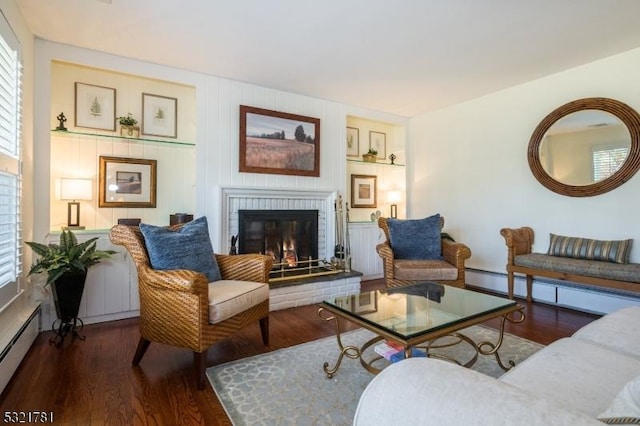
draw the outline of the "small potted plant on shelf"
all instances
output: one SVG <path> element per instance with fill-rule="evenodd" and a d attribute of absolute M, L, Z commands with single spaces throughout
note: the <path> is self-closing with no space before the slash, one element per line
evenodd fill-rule
<path fill-rule="evenodd" d="M 73 336 L 83 339 L 78 333 L 77 328 L 78 323 L 82 324 L 81 320 L 77 318 L 85 284 L 86 275 L 89 268 L 116 253 L 112 250 L 96 250 L 96 244 L 97 236 L 79 244 L 72 230 L 64 230 L 60 236 L 60 244 L 51 243 L 47 245 L 34 242 L 25 242 L 40 258 L 33 264 L 28 274 L 48 273 L 44 287 L 51 285 L 57 315 L 60 322 L 56 336 L 50 341 L 59 347 L 68 332 L 72 332 Z"/>
<path fill-rule="evenodd" d="M 362 154 L 363 160 L 363 161 L 368 162 L 376 162 L 378 151 L 372 148 L 369 148 L 368 152 L 364 154 Z"/>
<path fill-rule="evenodd" d="M 135 137 L 139 137 L 139 126 L 137 126 L 137 120 L 133 117 L 131 113 L 129 113 L 125 116 L 116 117 L 116 118 L 121 126 L 120 132 L 122 136 Z"/>

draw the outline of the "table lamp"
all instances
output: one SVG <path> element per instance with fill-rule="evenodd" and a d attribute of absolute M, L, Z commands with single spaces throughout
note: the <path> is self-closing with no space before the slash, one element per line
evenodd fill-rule
<path fill-rule="evenodd" d="M 92 179 L 74 178 L 60 178 L 60 200 L 72 200 L 68 202 L 68 216 L 66 229 L 81 230 L 86 228 L 80 225 L 80 204 L 78 200 L 92 200 Z"/>
<path fill-rule="evenodd" d="M 397 204 L 401 199 L 401 192 L 397 190 L 393 190 L 388 192 L 388 201 L 391 203 L 390 208 L 390 217 L 395 219 L 396 217 L 397 219 Z"/>

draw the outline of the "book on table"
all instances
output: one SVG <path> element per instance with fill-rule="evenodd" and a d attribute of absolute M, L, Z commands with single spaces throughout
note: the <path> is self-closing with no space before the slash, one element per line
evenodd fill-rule
<path fill-rule="evenodd" d="M 379 343 L 379 344 L 374 347 L 374 352 L 393 363 L 401 360 L 405 358 L 405 351 L 404 347 L 400 345 L 395 342 L 390 341 Z M 411 348 L 411 357 L 426 357 L 426 352 L 417 348 Z"/>

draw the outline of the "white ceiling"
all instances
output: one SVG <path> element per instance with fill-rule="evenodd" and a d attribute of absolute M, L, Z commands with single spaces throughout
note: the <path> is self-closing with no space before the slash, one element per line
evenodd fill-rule
<path fill-rule="evenodd" d="M 218 76 L 405 116 L 413 116 L 626 51 L 640 46 L 640 0 L 242 0 L 16 0 L 33 32 L 40 37 L 52 41 Z"/>

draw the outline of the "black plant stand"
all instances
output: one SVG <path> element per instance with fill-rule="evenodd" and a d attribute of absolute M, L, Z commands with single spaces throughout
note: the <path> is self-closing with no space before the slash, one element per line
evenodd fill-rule
<path fill-rule="evenodd" d="M 52 330 L 56 330 L 56 335 L 49 339 L 49 344 L 54 344 L 57 348 L 61 347 L 66 336 L 71 332 L 72 341 L 76 339 L 76 338 L 82 341 L 86 340 L 86 336 L 80 334 L 84 326 L 83 321 L 79 318 L 74 318 L 65 320 L 56 319 L 52 325 Z"/>
<path fill-rule="evenodd" d="M 57 333 L 49 341 L 50 344 L 55 344 L 56 347 L 61 347 L 67 335 L 71 334 L 72 341 L 76 339 L 83 341 L 86 337 L 80 334 L 84 325 L 82 320 L 78 318 L 78 314 L 86 278 L 86 271 L 71 273 L 65 274 L 58 278 L 52 285 L 53 294 L 58 318 L 52 323 L 52 329 Z"/>

